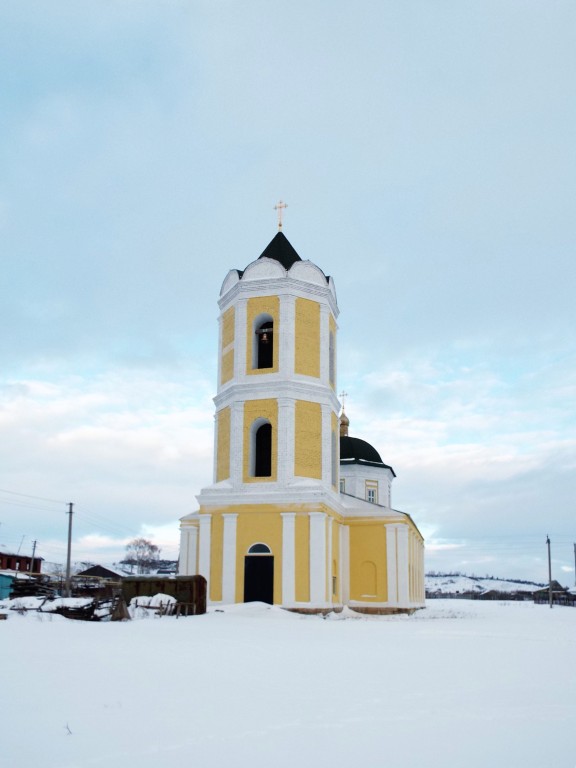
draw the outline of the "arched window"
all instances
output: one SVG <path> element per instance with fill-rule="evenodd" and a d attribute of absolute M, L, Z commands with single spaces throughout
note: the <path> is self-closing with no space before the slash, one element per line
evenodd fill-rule
<path fill-rule="evenodd" d="M 360 574 L 360 580 L 362 597 L 372 597 L 377 595 L 377 571 L 375 563 L 371 561 L 365 561 L 361 563 Z"/>
<path fill-rule="evenodd" d="M 270 423 L 266 422 L 257 428 L 254 437 L 254 477 L 270 477 L 272 473 L 272 428 Z"/>
<path fill-rule="evenodd" d="M 271 554 L 271 549 L 265 544 L 261 543 L 257 543 L 253 545 L 248 549 L 248 554 Z"/>
<path fill-rule="evenodd" d="M 274 352 L 274 326 L 273 319 L 268 316 L 265 316 L 257 321 L 255 330 L 256 338 L 254 346 L 254 355 L 253 368 L 258 369 L 273 368 Z"/>

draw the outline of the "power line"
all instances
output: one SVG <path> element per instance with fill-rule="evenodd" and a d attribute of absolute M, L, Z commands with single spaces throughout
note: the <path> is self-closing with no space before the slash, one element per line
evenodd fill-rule
<path fill-rule="evenodd" d="M 34 496 L 34 495 L 20 493 L 4 489 L 0 489 L 0 492 L 18 496 L 40 500 L 46 501 L 58 504 L 66 504 L 66 502 L 59 500 L 50 499 L 45 497 Z"/>

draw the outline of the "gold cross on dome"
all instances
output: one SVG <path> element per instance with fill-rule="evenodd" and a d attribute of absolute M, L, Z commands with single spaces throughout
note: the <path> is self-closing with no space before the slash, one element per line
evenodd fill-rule
<path fill-rule="evenodd" d="M 281 230 L 282 228 L 282 217 L 283 209 L 288 208 L 287 204 L 280 200 L 277 205 L 274 206 L 274 211 L 275 209 L 278 213 L 278 229 Z"/>
<path fill-rule="evenodd" d="M 342 408 L 343 412 L 345 408 L 345 400 L 347 396 L 348 398 L 348 393 L 344 391 L 342 391 L 339 395 L 340 398 L 342 402 Z"/>

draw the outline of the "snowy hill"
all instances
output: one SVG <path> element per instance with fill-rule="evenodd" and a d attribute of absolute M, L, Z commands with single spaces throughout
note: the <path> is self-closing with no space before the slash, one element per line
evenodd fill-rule
<path fill-rule="evenodd" d="M 483 577 L 469 576 L 459 573 L 437 574 L 433 573 L 425 575 L 425 587 L 427 596 L 437 595 L 480 594 L 490 591 L 506 592 L 510 593 L 517 592 L 532 592 L 545 586 L 544 584 L 520 580 L 500 579 L 493 577 Z"/>

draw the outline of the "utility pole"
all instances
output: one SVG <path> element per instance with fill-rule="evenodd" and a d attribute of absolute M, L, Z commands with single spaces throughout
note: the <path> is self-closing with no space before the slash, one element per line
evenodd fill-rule
<path fill-rule="evenodd" d="M 36 540 L 33 541 L 32 556 L 31 561 L 30 568 L 29 572 L 32 573 L 34 569 L 34 561 L 37 542 Z"/>
<path fill-rule="evenodd" d="M 67 559 L 65 589 L 66 597 L 71 597 L 71 554 L 72 532 L 73 503 L 69 503 L 69 508 L 67 514 L 69 515 L 68 534 Z"/>
<path fill-rule="evenodd" d="M 551 551 L 550 544 L 551 546 L 550 540 L 548 534 L 546 541 L 548 553 L 548 564 L 549 586 L 549 607 L 551 608 L 553 607 L 552 594 L 552 584 L 551 561 Z"/>

